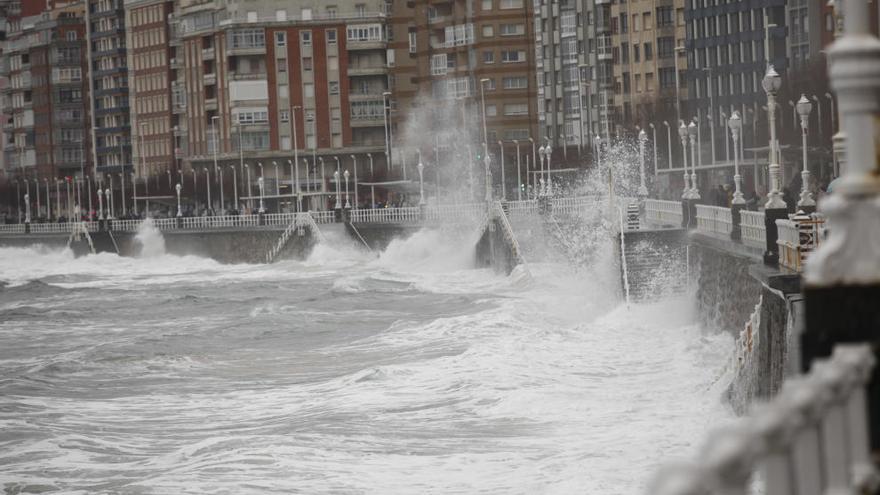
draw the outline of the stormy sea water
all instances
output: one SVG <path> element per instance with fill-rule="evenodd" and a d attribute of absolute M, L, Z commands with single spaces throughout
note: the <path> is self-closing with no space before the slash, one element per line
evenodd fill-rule
<path fill-rule="evenodd" d="M 689 297 L 627 307 L 619 302 L 613 269 L 574 270 L 562 263 L 535 263 L 508 276 L 473 268 L 473 247 L 438 231 L 425 231 L 392 243 L 379 257 L 330 238 L 305 260 L 263 265 L 224 265 L 202 258 L 164 254 L 160 239 L 148 238 L 138 259 L 102 254 L 76 258 L 67 250 L 0 248 L 0 487 L 7 493 L 552 493 L 629 494 L 640 492 L 657 466 L 673 458 L 692 457 L 708 429 L 732 417 L 721 397 L 728 380 L 733 338 L 695 326 Z"/>

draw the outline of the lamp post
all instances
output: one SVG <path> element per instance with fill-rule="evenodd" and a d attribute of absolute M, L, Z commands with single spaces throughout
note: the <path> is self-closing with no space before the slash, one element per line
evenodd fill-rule
<path fill-rule="evenodd" d="M 132 186 L 132 201 L 133 203 L 132 208 L 134 216 L 138 215 L 137 204 L 137 200 L 136 177 L 136 171 L 130 172 L 131 176 Z M 81 203 L 78 197 L 77 202 L 81 210 Z"/>
<path fill-rule="evenodd" d="M 87 188 L 88 206 L 89 210 L 88 217 L 90 221 L 92 218 L 92 205 L 91 182 L 91 177 L 87 175 L 86 179 L 87 183 Z"/>
<path fill-rule="evenodd" d="M 59 181 L 55 178 L 56 200 L 56 218 L 60 217 L 62 213 L 62 208 L 60 190 L 60 185 Z"/>
<path fill-rule="evenodd" d="M 108 183 L 109 187 L 105 191 L 105 198 L 107 201 L 107 206 L 109 213 L 105 219 L 110 219 L 114 218 L 115 208 L 115 204 L 112 192 L 113 188 L 113 178 L 112 174 L 108 174 Z"/>
<path fill-rule="evenodd" d="M 822 116 L 821 103 L 817 95 L 813 95 L 811 99 L 816 104 L 816 108 L 818 113 L 817 125 L 817 129 L 820 147 L 822 143 Z"/>
<path fill-rule="evenodd" d="M 38 221 L 41 214 L 40 188 L 40 182 L 39 177 L 35 176 L 34 180 L 36 195 L 36 200 L 37 212 L 36 210 Z"/>
<path fill-rule="evenodd" d="M 219 175 L 218 158 L 218 136 L 216 131 L 215 122 L 219 117 L 215 115 L 211 117 L 211 127 L 213 139 L 213 157 L 215 174 Z M 211 206 L 209 199 L 209 210 Z M 222 210 L 222 203 L 221 208 Z M 222 191 L 222 185 L 221 188 Z"/>
<path fill-rule="evenodd" d="M 299 161 L 295 159 L 292 161 L 288 159 L 288 163 L 291 169 L 291 174 L 293 178 L 291 185 L 296 196 L 297 200 L 297 212 L 302 212 L 302 193 L 299 180 Z"/>
<path fill-rule="evenodd" d="M 208 168 L 204 167 L 204 171 L 206 176 L 206 180 L 207 202 L 208 200 L 207 206 L 208 214 L 211 214 L 212 208 L 211 186 L 210 185 L 210 172 Z"/>
<path fill-rule="evenodd" d="M 280 196 L 280 185 L 279 174 L 279 170 L 277 162 L 273 160 L 272 163 L 274 167 L 276 186 L 276 196 Z"/>
<path fill-rule="evenodd" d="M 725 161 L 730 161 L 729 150 L 730 152 L 729 145 L 730 139 L 728 121 L 729 123 L 729 116 L 723 111 L 721 111 L 719 125 L 724 126 L 725 134 Z"/>
<path fill-rule="evenodd" d="M 97 189 L 98 205 L 99 206 L 98 211 L 98 221 L 102 223 L 104 219 L 103 202 L 103 190 L 98 185 Z"/>
<path fill-rule="evenodd" d="M 181 197 L 181 193 L 182 187 L 180 183 L 175 184 L 175 188 L 177 199 L 177 212 L 176 217 L 178 218 L 182 218 Z"/>
<path fill-rule="evenodd" d="M 31 223 L 30 198 L 29 192 L 28 192 L 24 195 L 25 207 L 25 221 L 26 225 Z"/>
<path fill-rule="evenodd" d="M 51 221 L 51 203 L 49 186 L 49 182 L 48 178 L 44 178 L 45 186 L 46 194 L 45 192 L 47 205 L 46 209 L 47 213 L 47 219 Z M 56 206 L 60 199 L 56 195 Z"/>
<path fill-rule="evenodd" d="M 68 213 L 67 217 L 69 222 L 71 217 L 72 219 L 74 209 L 73 208 L 73 204 L 71 190 L 71 185 L 69 180 L 65 180 L 66 184 L 67 197 L 68 209 Z M 39 187 L 38 183 L 36 187 Z M 124 197 L 123 200 L 124 202 Z"/>
<path fill-rule="evenodd" d="M 657 155 L 656 127 L 653 123 L 649 123 L 649 127 L 651 128 L 652 132 L 652 138 L 653 158 L 653 162 L 654 174 L 655 178 L 658 174 Z"/>
<path fill-rule="evenodd" d="M 318 160 L 320 164 L 321 172 L 321 191 L 326 193 L 325 164 L 323 157 L 318 157 Z"/>
<path fill-rule="evenodd" d="M 343 174 L 344 181 L 345 185 L 345 202 L 344 209 L 351 209 L 350 197 L 349 192 L 349 179 L 350 175 L 348 170 L 346 169 Z"/>
<path fill-rule="evenodd" d="M 340 175 L 338 170 L 336 170 L 333 175 L 334 177 L 336 193 L 336 200 L 334 205 L 334 209 L 339 213 L 337 218 L 341 218 L 341 209 L 342 207 L 340 191 Z"/>
<path fill-rule="evenodd" d="M 810 173 L 808 169 L 808 161 L 807 144 L 809 117 L 813 106 L 803 93 L 796 106 L 797 113 L 799 114 L 802 131 L 803 167 L 801 175 L 802 179 L 802 189 L 798 206 L 803 212 L 809 214 L 814 212 L 816 205 L 809 188 Z"/>
<path fill-rule="evenodd" d="M 831 130 L 832 136 L 835 132 L 835 120 L 837 116 L 835 105 L 834 96 L 830 93 L 827 92 L 823 95 L 829 100 L 831 112 Z"/>
<path fill-rule="evenodd" d="M 239 208 L 239 200 L 237 182 L 237 168 L 233 165 L 229 165 L 229 168 L 233 170 L 234 198 L 234 209 L 237 211 Z"/>
<path fill-rule="evenodd" d="M 522 187 L 523 187 L 521 174 L 520 155 L 520 151 L 519 144 L 518 140 L 513 140 L 516 150 L 517 179 L 517 200 L 522 202 Z"/>
<path fill-rule="evenodd" d="M 771 181 L 771 189 L 768 194 L 768 200 L 765 206 L 766 209 L 785 209 L 786 205 L 781 197 L 779 189 L 779 178 L 780 168 L 777 162 L 778 158 L 775 117 L 776 99 L 776 95 L 781 86 L 781 78 L 772 65 L 770 65 L 762 81 L 762 86 L 768 98 L 767 110 L 768 116 L 770 135 L 770 158 L 769 173 Z"/>
<path fill-rule="evenodd" d="M 250 179 L 249 164 L 245 163 L 244 165 L 245 175 L 245 186 L 247 201 L 247 207 L 252 210 L 252 198 L 251 200 L 252 192 L 251 182 Z"/>
<path fill-rule="evenodd" d="M 375 186 L 373 185 L 375 181 L 374 170 L 374 164 L 372 154 L 368 152 L 367 156 L 369 160 L 370 166 L 370 171 L 371 193 L 371 203 L 370 208 L 374 208 L 376 203 L 375 196 Z"/>
<path fill-rule="evenodd" d="M 264 177 L 261 175 L 258 179 L 258 186 L 260 194 L 259 208 L 258 213 L 261 214 L 265 213 L 264 202 Z"/>
<path fill-rule="evenodd" d="M 530 141 L 532 150 L 532 155 L 531 166 L 536 168 L 537 162 L 537 153 L 536 144 L 533 138 L 529 136 L 528 140 Z M 528 164 L 527 163 L 526 172 L 526 180 L 527 190 L 529 190 L 529 185 L 530 181 L 529 177 L 530 173 Z M 531 179 L 532 189 L 537 190 L 537 188 L 534 183 L 534 179 Z"/>
<path fill-rule="evenodd" d="M 225 208 L 224 185 L 224 168 L 220 166 L 217 170 L 220 193 L 220 206 L 219 210 L 221 215 L 225 215 Z"/>
<path fill-rule="evenodd" d="M 506 201 L 506 177 L 505 170 L 504 151 L 503 142 L 499 140 L 498 143 L 500 151 L 501 180 L 502 198 L 503 201 Z"/>
<path fill-rule="evenodd" d="M 641 130 L 638 135 L 639 147 L 639 158 L 640 180 L 640 185 L 637 193 L 641 202 L 644 202 L 648 195 L 648 191 L 646 186 L 645 167 L 644 159 L 645 151 L 645 144 L 647 140 L 647 136 L 644 130 Z"/>
<path fill-rule="evenodd" d="M 390 131 L 391 129 L 388 120 L 388 116 L 390 112 L 390 107 L 388 99 L 390 98 L 391 94 L 390 92 L 383 92 L 383 117 L 385 136 L 385 143 L 386 165 L 388 169 L 392 169 L 392 163 L 391 161 L 392 153 Z"/>
<path fill-rule="evenodd" d="M 695 203 L 702 198 L 699 191 L 696 166 L 697 160 L 696 156 L 697 154 L 697 143 L 698 139 L 697 132 L 697 125 L 693 122 L 691 122 L 688 127 L 688 134 L 690 139 L 691 151 L 691 192 L 690 197 Z"/>
<path fill-rule="evenodd" d="M 742 178 L 739 171 L 739 146 L 738 146 L 742 124 L 741 118 L 738 111 L 733 111 L 731 116 L 728 121 L 728 126 L 733 140 L 734 148 L 734 176 L 735 190 L 733 196 L 731 210 L 732 223 L 731 238 L 735 240 L 741 239 L 741 212 L 745 207 L 746 203 L 741 190 L 741 186 Z"/>
<path fill-rule="evenodd" d="M 667 130 L 667 143 L 668 159 L 667 168 L 672 168 L 672 140 L 671 127 L 668 121 L 664 120 L 663 123 Z M 656 164 L 655 167 L 656 169 Z"/>
<path fill-rule="evenodd" d="M 21 200 L 20 185 L 20 181 L 16 180 L 16 198 L 18 213 L 18 223 L 21 223 L 22 219 L 21 210 Z"/>
<path fill-rule="evenodd" d="M 548 141 L 545 147 L 546 161 L 546 194 L 551 197 L 553 193 L 552 188 L 551 165 L 552 149 L 548 138 L 544 137 Z"/>
<path fill-rule="evenodd" d="M 484 78 L 480 80 L 481 106 L 481 110 L 483 133 L 483 147 L 484 159 L 486 162 L 487 178 L 491 176 L 488 171 L 488 139 L 486 119 L 485 96 L 484 90 L 486 82 L 490 82 L 490 79 Z M 487 201 L 489 197 L 487 194 Z"/>
<path fill-rule="evenodd" d="M 543 197 L 546 193 L 546 185 L 544 179 L 544 172 L 545 152 L 545 148 L 542 144 L 538 149 L 540 160 L 540 165 L 541 169 L 539 179 L 540 184 L 540 188 L 537 194 L 539 197 Z"/>
<path fill-rule="evenodd" d="M 354 207 L 357 208 L 359 207 L 358 184 L 357 161 L 356 156 L 352 154 L 350 156 L 352 160 L 354 173 Z"/>
<path fill-rule="evenodd" d="M 125 199 L 125 176 L 124 172 L 119 173 L 121 184 L 121 191 L 122 209 L 122 213 L 124 217 L 127 213 Z"/>
<path fill-rule="evenodd" d="M 417 165 L 417 169 L 419 173 L 420 191 L 419 202 L 419 206 L 422 207 L 425 205 L 424 192 L 424 187 L 423 174 L 424 166 L 420 158 Z"/>
<path fill-rule="evenodd" d="M 778 233 L 776 219 L 783 219 L 787 217 L 787 206 L 782 198 L 779 190 L 780 184 L 780 167 L 777 162 L 778 158 L 775 123 L 776 95 L 781 86 L 781 78 L 772 65 L 770 65 L 762 81 L 762 86 L 767 95 L 768 116 L 770 132 L 770 145 L 771 151 L 770 156 L 769 173 L 771 181 L 771 189 L 768 194 L 768 200 L 765 206 L 765 222 L 766 250 L 763 257 L 765 265 L 774 266 L 778 265 L 778 247 L 777 243 Z"/>

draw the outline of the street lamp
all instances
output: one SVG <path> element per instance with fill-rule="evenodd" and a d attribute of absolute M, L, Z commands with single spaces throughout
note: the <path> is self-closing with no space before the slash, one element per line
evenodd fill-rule
<path fill-rule="evenodd" d="M 354 204 L 355 208 L 359 208 L 358 186 L 358 182 L 357 163 L 356 156 L 352 154 L 350 156 L 352 160 L 353 164 L 354 176 L 354 198 L 355 202 Z M 347 185 L 347 179 L 346 182 Z"/>
<path fill-rule="evenodd" d="M 521 173 L 520 158 L 520 151 L 519 144 L 518 140 L 513 139 L 513 143 L 515 144 L 516 152 L 517 177 L 517 200 L 522 202 L 522 197 L 521 193 L 522 187 Z"/>
<path fill-rule="evenodd" d="M 668 121 L 664 120 L 663 123 L 667 130 L 667 141 L 668 161 L 667 168 L 672 168 L 672 149 L 671 145 L 672 141 L 671 127 Z M 656 163 L 655 165 L 655 174 L 656 172 Z"/>
<path fill-rule="evenodd" d="M 99 184 L 96 191 L 98 198 L 98 221 L 104 221 L 103 200 L 103 192 Z"/>
<path fill-rule="evenodd" d="M 340 177 L 339 170 L 335 170 L 333 175 L 334 177 L 336 193 L 336 201 L 334 207 L 335 210 L 340 210 L 342 207 L 340 191 Z"/>
<path fill-rule="evenodd" d="M 546 185 L 544 179 L 544 172 L 545 152 L 545 148 L 542 144 L 538 149 L 538 153 L 540 158 L 540 167 L 541 167 L 539 179 L 540 187 L 538 193 L 539 196 L 544 196 L 546 193 Z"/>
<path fill-rule="evenodd" d="M 779 187 L 779 179 L 780 168 L 778 164 L 775 117 L 776 95 L 781 86 L 781 78 L 772 65 L 770 65 L 762 81 L 762 86 L 767 96 L 768 102 L 768 116 L 770 132 L 770 158 L 769 173 L 771 180 L 771 189 L 768 194 L 768 200 L 764 209 L 785 209 L 786 205 L 780 194 Z"/>
<path fill-rule="evenodd" d="M 350 175 L 348 170 L 346 169 L 343 174 L 344 179 L 345 183 L 345 202 L 344 209 L 351 209 L 351 204 L 349 198 L 350 198 L 349 193 L 349 179 Z"/>
<path fill-rule="evenodd" d="M 498 143 L 500 150 L 500 154 L 501 178 L 502 200 L 506 200 L 506 176 L 505 172 L 504 151 L 503 142 L 499 139 Z"/>
<path fill-rule="evenodd" d="M 695 200 L 701 199 L 701 197 L 698 186 L 696 166 L 697 159 L 696 158 L 697 132 L 697 125 L 692 121 L 687 128 L 691 147 L 691 168 L 692 172 L 691 177 L 691 190 L 690 199 Z"/>
<path fill-rule="evenodd" d="M 482 123 L 483 131 L 483 146 L 484 158 L 486 161 L 488 171 L 488 139 L 486 119 L 485 96 L 484 92 L 485 84 L 491 80 L 487 78 L 484 78 L 480 80 L 481 106 Z M 489 175 L 487 171 L 487 177 Z"/>
<path fill-rule="evenodd" d="M 424 192 L 424 187 L 423 174 L 424 166 L 420 158 L 417 165 L 417 169 L 419 174 L 420 183 L 420 187 L 419 206 L 422 207 L 425 205 Z"/>
<path fill-rule="evenodd" d="M 212 208 L 211 186 L 210 185 L 210 172 L 207 167 L 203 167 L 206 176 L 206 180 L 207 200 L 208 201 L 207 206 L 207 210 L 208 214 L 211 214 Z"/>
<path fill-rule="evenodd" d="M 546 165 L 546 194 L 551 197 L 553 193 L 552 188 L 551 165 L 552 149 L 548 138 L 544 137 L 548 141 L 545 147 Z"/>
<path fill-rule="evenodd" d="M 390 107 L 388 99 L 391 97 L 391 93 L 386 91 L 382 93 L 383 99 L 383 116 L 385 135 L 385 142 L 386 166 L 389 170 L 392 165 L 391 159 L 392 155 L 391 138 L 390 134 L 391 128 L 388 120 L 388 116 L 390 112 Z"/>
<path fill-rule="evenodd" d="M 177 215 L 176 213 L 177 218 L 182 218 L 181 197 L 181 193 L 182 187 L 180 183 L 176 183 L 175 187 L 177 199 Z M 100 197 L 99 195 L 99 199 L 100 201 Z"/>
<path fill-rule="evenodd" d="M 288 159 L 288 163 L 291 169 L 291 173 L 294 178 L 291 184 L 292 187 L 295 192 L 297 200 L 297 211 L 300 212 L 302 211 L 302 192 L 300 187 L 299 176 L 299 163 L 297 159 L 292 160 Z"/>
<path fill-rule="evenodd" d="M 252 195 L 252 191 L 250 179 L 249 164 L 245 163 L 244 167 L 246 178 L 245 182 L 247 201 L 247 207 L 252 210 L 252 201 L 251 197 Z"/>
<path fill-rule="evenodd" d="M 641 201 L 643 201 L 647 198 L 648 194 L 646 183 L 644 158 L 645 152 L 645 144 L 647 140 L 647 136 L 644 130 L 641 130 L 638 135 L 639 147 L 639 151 L 640 185 L 637 193 Z"/>
<path fill-rule="evenodd" d="M 652 123 L 649 123 L 649 126 L 652 130 L 652 139 L 653 157 L 653 161 L 654 173 L 655 177 L 658 175 L 657 156 L 656 126 Z"/>
<path fill-rule="evenodd" d="M 728 127 L 731 133 L 734 145 L 734 162 L 735 172 L 734 176 L 735 188 L 732 201 L 732 205 L 746 205 L 741 188 L 742 178 L 738 169 L 739 161 L 738 144 L 742 127 L 742 121 L 739 112 L 735 110 L 732 114 L 728 121 Z"/>
<path fill-rule="evenodd" d="M 817 95 L 813 95 L 810 99 L 816 103 L 816 107 L 818 114 L 817 125 L 817 129 L 820 146 L 822 142 L 822 114 L 821 103 Z"/>
<path fill-rule="evenodd" d="M 536 144 L 533 138 L 529 136 L 528 140 L 530 141 L 532 150 L 532 155 L 531 166 L 534 167 L 537 165 L 537 161 Z M 526 179 L 527 191 L 529 188 L 529 184 L 530 180 L 529 177 L 530 173 L 529 169 L 529 165 L 527 162 L 526 173 Z M 537 188 L 534 184 L 534 179 L 532 179 L 532 189 L 537 190 Z"/>
<path fill-rule="evenodd" d="M 260 194 L 260 198 L 259 207 L 258 213 L 262 214 L 265 213 L 264 202 L 264 177 L 261 175 L 258 179 L 258 186 Z"/>
<path fill-rule="evenodd" d="M 835 120 L 837 116 L 836 114 L 834 98 L 832 94 L 827 92 L 823 95 L 830 101 L 831 117 L 831 130 L 832 136 L 835 132 Z"/>
<path fill-rule="evenodd" d="M 233 170 L 234 196 L 234 210 L 238 211 L 239 205 L 239 200 L 237 182 L 237 175 L 238 171 L 234 165 L 229 165 L 229 168 Z"/>
<path fill-rule="evenodd" d="M 809 117 L 812 110 L 812 104 L 803 93 L 796 106 L 797 113 L 799 114 L 802 131 L 803 165 L 803 169 L 801 174 L 802 180 L 802 189 L 798 206 L 804 213 L 811 213 L 815 211 L 815 202 L 808 187 L 810 178 L 810 173 L 808 169 L 807 142 Z"/>
<path fill-rule="evenodd" d="M 25 221 L 26 225 L 31 223 L 30 201 L 29 202 L 30 198 L 29 192 L 24 195 L 25 205 Z"/>
<path fill-rule="evenodd" d="M 372 184 L 375 182 L 373 157 L 371 153 L 368 153 L 367 156 L 369 160 L 370 164 L 370 180 Z M 375 186 L 371 185 L 371 203 L 370 208 L 375 208 L 376 203 L 375 198 Z"/>

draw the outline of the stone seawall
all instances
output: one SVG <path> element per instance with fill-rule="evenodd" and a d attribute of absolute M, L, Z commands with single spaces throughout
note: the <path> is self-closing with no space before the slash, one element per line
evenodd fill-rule
<path fill-rule="evenodd" d="M 497 272 L 506 274 L 510 274 L 517 264 L 516 255 L 502 233 L 502 227 L 499 220 L 494 219 L 489 221 L 476 246 L 476 263 L 478 267 L 490 267 Z"/>
<path fill-rule="evenodd" d="M 744 414 L 755 400 L 767 400 L 779 391 L 785 378 L 796 373 L 798 350 L 797 338 L 803 310 L 798 274 L 782 269 L 767 268 L 762 262 L 760 251 L 717 236 L 692 231 L 689 236 L 690 263 L 697 280 L 697 298 L 699 321 L 704 328 L 721 330 L 732 333 L 737 338 L 737 351 L 734 361 L 734 378 L 728 390 L 729 402 L 738 414 Z"/>

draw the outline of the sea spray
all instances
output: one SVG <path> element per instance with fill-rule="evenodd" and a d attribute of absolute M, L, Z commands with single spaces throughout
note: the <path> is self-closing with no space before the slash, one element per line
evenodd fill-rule
<path fill-rule="evenodd" d="M 135 240 L 139 243 L 140 247 L 139 256 L 143 258 L 155 258 L 166 254 L 164 237 L 161 232 L 155 225 L 152 218 L 148 217 L 141 223 L 135 236 Z"/>

